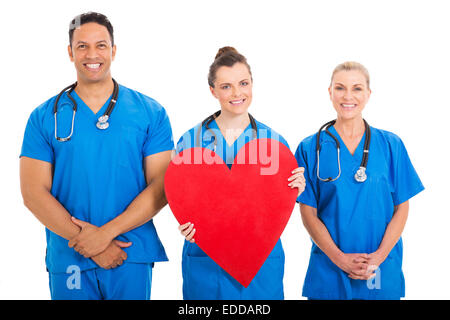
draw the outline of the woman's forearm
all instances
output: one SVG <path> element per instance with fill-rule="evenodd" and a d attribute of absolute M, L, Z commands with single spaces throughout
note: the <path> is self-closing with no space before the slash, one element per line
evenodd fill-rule
<path fill-rule="evenodd" d="M 392 249 L 398 242 L 404 229 L 407 220 L 409 209 L 409 202 L 407 201 L 396 207 L 393 217 L 387 227 L 381 243 L 377 251 L 384 261 L 389 254 Z"/>
<path fill-rule="evenodd" d="M 323 223 L 317 216 L 317 209 L 300 203 L 300 210 L 302 218 L 303 223 L 309 234 L 314 242 L 333 262 L 333 263 L 338 264 L 339 259 L 342 257 L 343 253 L 336 245 L 333 240 L 326 227 Z"/>

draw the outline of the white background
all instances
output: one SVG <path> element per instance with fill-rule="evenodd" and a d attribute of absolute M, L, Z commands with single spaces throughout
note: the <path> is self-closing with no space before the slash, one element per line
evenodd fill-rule
<path fill-rule="evenodd" d="M 2 1 L 0 25 L 0 136 L 1 142 L 0 299 L 49 299 L 48 278 L 44 264 L 45 246 L 45 229 L 23 205 L 19 185 L 19 155 L 26 121 L 32 110 L 75 80 L 76 74 L 67 54 L 69 21 L 77 14 L 88 11 L 98 11 L 108 16 L 114 26 L 117 55 L 112 68 L 114 77 L 122 84 L 155 98 L 165 107 L 169 114 L 175 139 L 208 115 L 219 109 L 218 103 L 209 93 L 206 76 L 218 48 L 225 45 L 233 46 L 246 56 L 252 68 L 254 83 L 253 101 L 250 111 L 260 121 L 267 124 L 285 137 L 294 151 L 301 140 L 316 131 L 322 123 L 335 117 L 327 92 L 332 69 L 345 60 L 355 60 L 365 64 L 371 75 L 372 96 L 363 115 L 372 126 L 394 132 L 403 139 L 413 163 L 427 190 L 410 200 L 410 216 L 404 232 L 404 267 L 407 299 L 450 299 L 448 232 L 450 220 L 447 203 L 449 174 L 449 131 L 446 119 L 449 107 L 450 51 L 449 47 L 450 21 L 445 1 L 195 1 L 47 1 Z M 152 299 L 181 299 L 181 253 L 183 241 L 177 230 L 177 223 L 167 207 L 153 220 L 171 261 L 155 264 L 152 291 Z M 302 299 L 301 291 L 309 257 L 310 238 L 303 228 L 297 205 L 282 237 L 286 255 L 285 284 L 285 299 Z"/>

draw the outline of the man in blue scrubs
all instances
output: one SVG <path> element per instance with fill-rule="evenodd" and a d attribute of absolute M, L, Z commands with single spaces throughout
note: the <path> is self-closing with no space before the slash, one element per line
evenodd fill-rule
<path fill-rule="evenodd" d="M 163 180 L 173 147 L 172 131 L 166 111 L 155 100 L 121 85 L 117 85 L 118 95 L 109 119 L 109 128 L 102 130 L 96 126 L 99 117 L 104 114 L 111 101 L 115 86 L 110 71 L 110 66 L 116 52 L 112 25 L 104 15 L 90 12 L 76 17 L 70 24 L 68 54 L 77 71 L 77 85 L 70 94 L 78 107 L 72 124 L 73 103 L 66 92 L 59 98 L 56 121 L 53 110 L 56 97 L 49 99 L 32 112 L 26 127 L 20 161 L 21 189 L 25 205 L 46 227 L 47 250 L 46 263 L 49 274 L 51 299 L 150 299 L 153 262 L 167 260 L 165 252 L 156 232 L 152 219 L 166 204 L 163 186 Z M 73 129 L 73 134 L 68 141 L 58 141 L 56 137 L 68 137 Z"/>

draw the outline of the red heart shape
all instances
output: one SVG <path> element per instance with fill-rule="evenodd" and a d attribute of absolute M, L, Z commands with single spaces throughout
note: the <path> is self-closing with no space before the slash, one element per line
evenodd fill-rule
<path fill-rule="evenodd" d="M 291 171 L 298 166 L 295 157 L 285 145 L 273 139 L 253 139 L 239 151 L 230 170 L 221 158 L 211 150 L 203 148 L 194 148 L 183 150 L 170 163 L 165 176 L 165 191 L 170 208 L 180 224 L 188 222 L 194 223 L 196 229 L 195 242 L 204 252 L 243 286 L 247 287 L 263 264 L 278 241 L 289 219 L 295 205 L 298 190 L 288 187 L 288 178 L 292 175 Z"/>

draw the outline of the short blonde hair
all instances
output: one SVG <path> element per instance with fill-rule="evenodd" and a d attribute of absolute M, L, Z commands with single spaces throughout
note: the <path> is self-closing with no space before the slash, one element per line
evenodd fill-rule
<path fill-rule="evenodd" d="M 370 78 L 368 70 L 361 64 L 357 62 L 352 61 L 348 61 L 338 65 L 334 70 L 332 74 L 330 85 L 331 87 L 331 84 L 336 73 L 340 72 L 341 71 L 350 71 L 355 70 L 359 71 L 363 74 L 366 79 L 366 83 L 368 88 L 370 89 Z"/>

